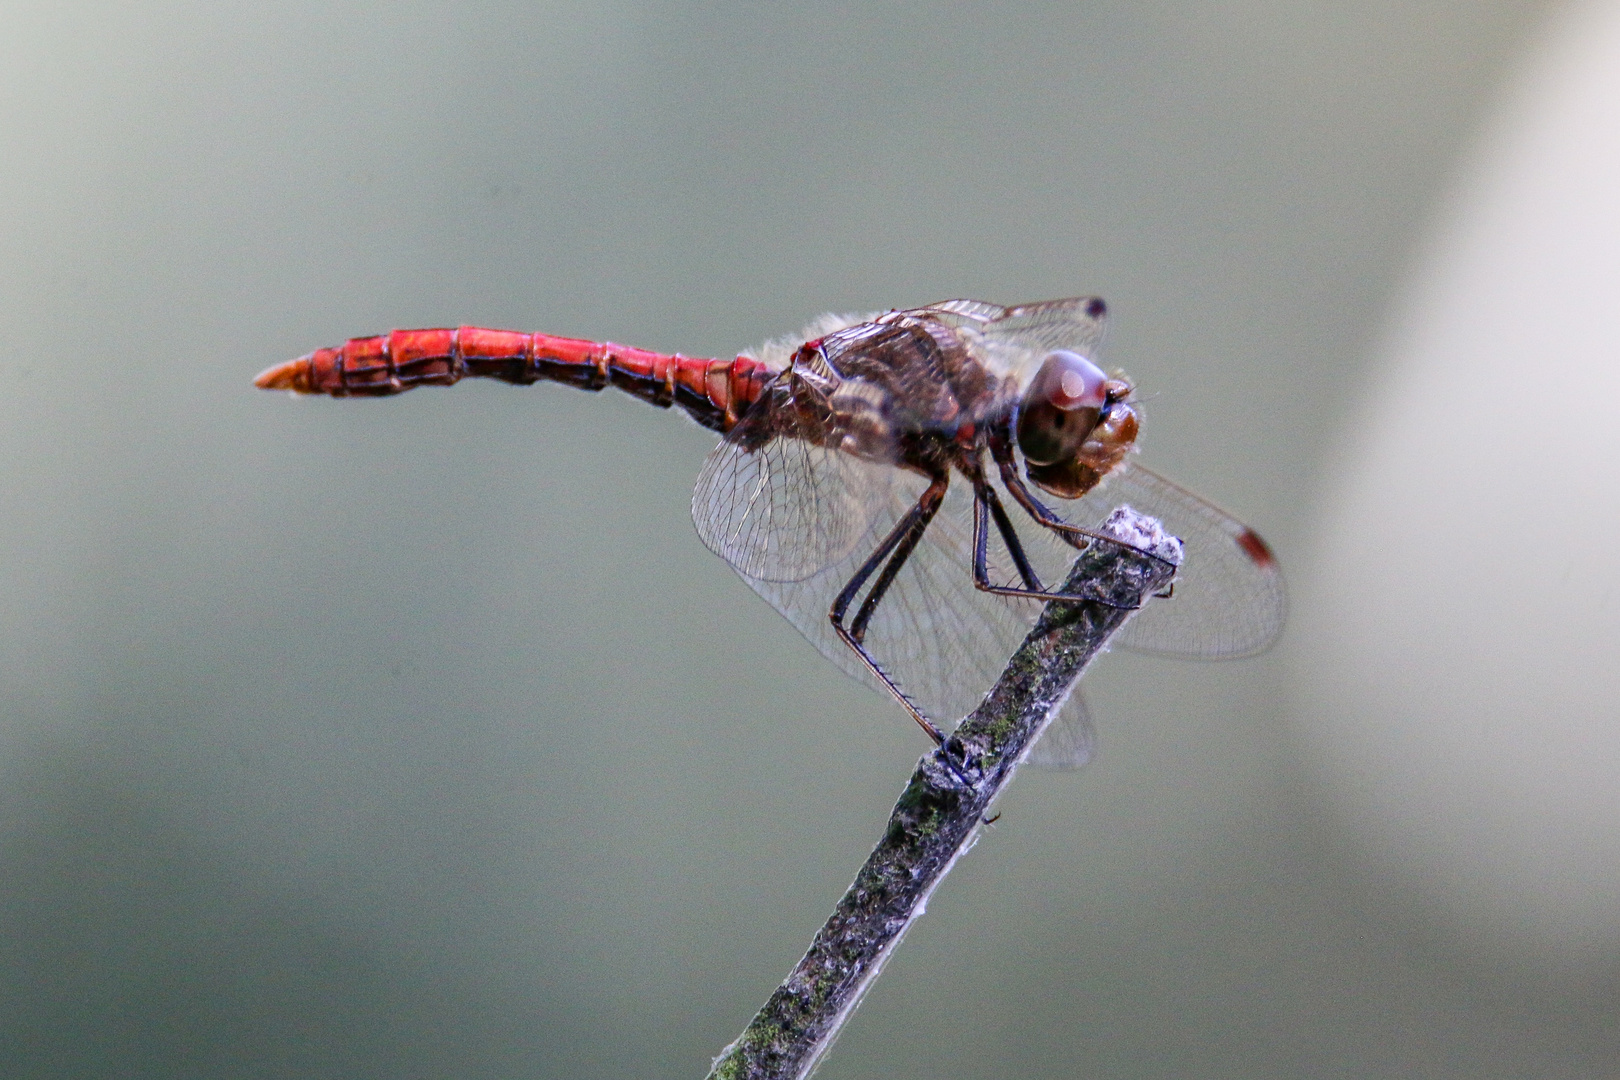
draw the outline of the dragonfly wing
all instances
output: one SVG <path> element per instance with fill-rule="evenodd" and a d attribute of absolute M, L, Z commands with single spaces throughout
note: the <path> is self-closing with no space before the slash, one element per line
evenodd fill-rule
<path fill-rule="evenodd" d="M 932 304 L 922 308 L 912 310 L 907 314 L 932 315 L 954 326 L 972 326 L 981 330 L 995 320 L 1003 317 L 1008 309 L 1003 306 L 983 301 L 964 299 L 956 299 Z"/>
<path fill-rule="evenodd" d="M 1019 346 L 1041 355 L 1056 349 L 1070 349 L 1090 357 L 1101 342 L 1107 305 L 1098 297 L 1077 297 L 1018 305 L 1004 309 L 1003 313 L 984 326 L 985 338 Z"/>
<path fill-rule="evenodd" d="M 888 506 L 893 467 L 782 432 L 792 429 L 784 414 L 793 403 L 768 392 L 708 456 L 695 486 L 692 504 L 693 521 L 702 541 L 750 581 L 801 581 L 847 559 L 871 533 L 876 512 Z"/>
<path fill-rule="evenodd" d="M 931 315 L 952 325 L 970 327 L 994 343 L 1011 346 L 1041 356 L 1055 349 L 1072 349 L 1090 357 L 1102 338 L 1107 305 L 1098 297 L 1074 297 L 1028 303 L 1005 307 L 981 301 L 959 299 L 933 304 L 909 313 Z"/>
<path fill-rule="evenodd" d="M 974 588 L 971 572 L 972 499 L 969 487 L 958 478 L 948 491 L 945 503 L 890 588 L 868 626 L 864 644 L 881 665 L 926 714 L 948 729 L 978 705 L 1026 634 L 1040 606 L 1033 602 L 994 596 Z M 895 478 L 888 505 L 875 514 L 868 540 L 845 558 L 812 575 L 793 581 L 761 579 L 739 571 L 744 580 L 796 627 L 825 656 L 849 676 L 887 694 L 832 628 L 828 615 L 833 599 L 924 489 L 923 479 L 902 473 Z"/>
<path fill-rule="evenodd" d="M 1024 763 L 1038 768 L 1055 771 L 1072 771 L 1088 763 L 1095 754 L 1096 734 L 1090 713 L 1078 687 L 1076 687 L 1058 715 L 1048 726 L 1027 754 Z"/>
<path fill-rule="evenodd" d="M 976 588 L 972 575 L 972 494 L 967 484 L 956 477 L 941 509 L 874 614 L 865 639 L 866 648 L 926 714 L 948 729 L 975 708 L 999 677 L 1042 609 L 1040 601 L 995 595 Z M 832 628 L 827 614 L 835 596 L 924 489 L 923 480 L 901 473 L 891 490 L 889 504 L 875 515 L 868 540 L 846 558 L 813 575 L 795 581 L 763 580 L 743 574 L 744 579 L 844 673 L 887 694 Z M 1031 760 L 1050 768 L 1076 768 L 1090 756 L 1093 738 L 1084 703 L 1075 693 L 1031 753 Z M 1075 548 L 1050 540 L 1048 531 L 1023 521 L 1019 530 L 1029 557 L 1043 567 L 1043 579 L 1056 585 L 1076 556 Z M 1015 584 L 1018 576 L 999 538 L 993 535 L 989 549 L 989 576 L 997 583 Z M 1099 503 L 1097 521 L 1107 516 Z M 993 480 L 1004 503 L 1009 500 Z"/>
<path fill-rule="evenodd" d="M 939 513 L 869 624 L 866 644 L 873 655 L 927 714 L 948 729 L 980 703 L 1030 629 L 1043 606 L 1036 600 L 998 596 L 976 589 L 972 579 L 972 498 L 968 486 L 956 477 Z M 867 541 L 836 563 L 795 581 L 765 580 L 741 574 L 746 582 L 795 626 L 826 657 L 848 675 L 887 696 L 887 692 L 832 629 L 828 616 L 832 600 L 869 554 L 922 493 L 924 481 L 903 473 L 896 479 L 887 504 L 875 511 Z M 1077 688 L 1029 752 L 1025 763 L 1048 770 L 1075 770 L 1095 754 L 1096 734 L 1086 703 Z M 1016 522 L 1026 553 L 1050 586 L 1062 580 L 1077 551 L 1026 520 Z M 999 537 L 993 535 L 989 548 L 989 575 L 997 583 L 1016 583 L 1017 574 Z M 1115 501 L 1099 499 L 1085 503 L 1095 525 L 1105 518 Z M 1173 601 L 1155 601 L 1126 624 L 1123 634 L 1158 605 Z M 990 481 L 1005 504 L 1009 499 L 997 481 Z"/>
<path fill-rule="evenodd" d="M 1251 529 L 1221 509 L 1132 460 L 1114 471 L 1070 513 L 1080 524 L 1103 508 L 1123 503 L 1156 518 L 1184 543 L 1184 558 L 1169 597 L 1150 601 L 1121 631 L 1115 640 L 1122 646 L 1146 653 L 1187 658 L 1231 658 L 1256 654 L 1268 648 L 1280 634 L 1286 615 L 1286 589 L 1278 565 L 1262 539 Z"/>

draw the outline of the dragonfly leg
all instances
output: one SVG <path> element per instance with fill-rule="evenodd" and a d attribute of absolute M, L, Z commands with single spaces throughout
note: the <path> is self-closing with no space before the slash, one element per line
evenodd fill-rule
<path fill-rule="evenodd" d="M 1067 543 L 1078 549 L 1085 549 L 1094 541 L 1101 541 L 1123 547 L 1127 547 L 1159 562 L 1169 564 L 1155 553 L 1127 544 L 1118 538 L 1074 525 L 1064 520 L 1037 498 L 1018 475 L 1010 444 L 1004 438 L 991 441 L 991 453 L 998 466 L 1000 476 L 1009 493 L 1037 523 L 1055 533 Z"/>
<path fill-rule="evenodd" d="M 1087 601 L 1122 610 L 1135 610 L 1139 605 L 1121 606 L 1094 594 L 1062 592 L 1043 588 L 1031 569 L 1021 543 L 997 496 L 981 474 L 972 478 L 975 488 L 973 570 L 975 586 L 980 590 L 994 594 L 1042 600 Z M 999 532 L 1024 580 L 1024 587 L 996 585 L 990 580 L 988 570 L 988 525 L 991 518 L 995 520 Z"/>
<path fill-rule="evenodd" d="M 988 530 L 985 526 L 984 515 L 988 510 L 1026 588 L 1038 592 L 1045 591 L 1029 561 L 1014 527 L 999 499 L 980 474 L 972 477 L 975 489 L 974 567 L 987 566 L 988 556 Z M 976 571 L 976 577 L 987 577 L 987 573 L 980 576 Z"/>
<path fill-rule="evenodd" d="M 1098 534 L 1068 523 L 1043 503 L 1031 492 L 1018 475 L 1016 465 L 1009 445 L 996 444 L 991 447 L 992 455 L 997 464 L 1000 476 L 1009 493 L 1036 522 L 1056 533 L 1071 545 L 1082 549 L 1088 546 L 1090 540 L 1099 538 Z"/>
<path fill-rule="evenodd" d="M 830 610 L 829 617 L 836 633 L 880 682 L 888 689 L 937 745 L 945 743 L 945 735 L 906 695 L 863 645 L 865 632 L 878 605 L 920 540 L 942 503 L 948 483 L 948 475 L 942 474 L 933 478 L 927 489 L 839 593 Z M 849 626 L 844 623 L 849 607 L 867 581 L 881 564 L 882 570 Z"/>

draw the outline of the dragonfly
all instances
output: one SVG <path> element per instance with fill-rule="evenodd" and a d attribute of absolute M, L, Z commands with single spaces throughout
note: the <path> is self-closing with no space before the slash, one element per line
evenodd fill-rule
<path fill-rule="evenodd" d="M 800 333 L 722 361 L 552 335 L 471 327 L 400 330 L 314 351 L 260 373 L 258 388 L 337 397 L 382 397 L 477 377 L 521 385 L 552 381 L 595 392 L 611 385 L 663 408 L 677 407 L 722 437 L 703 464 L 692 497 L 692 518 L 703 542 L 842 671 L 893 697 L 937 745 L 947 739 L 944 725 L 971 712 L 1048 601 L 1102 598 L 1055 588 L 1079 550 L 1122 541 L 1087 526 L 1118 501 L 1159 520 L 1184 546 L 1173 584 L 1127 620 L 1113 643 L 1156 655 L 1211 659 L 1250 656 L 1270 647 L 1285 622 L 1286 592 L 1276 558 L 1258 534 L 1228 513 L 1137 461 L 1141 408 L 1130 380 L 1095 363 L 1107 306 L 1094 296 L 1009 306 L 964 299 L 864 316 L 825 316 Z M 1091 756 L 1094 733 L 1081 696 L 1074 694 L 1026 760 L 1058 768 L 1078 766 Z"/>

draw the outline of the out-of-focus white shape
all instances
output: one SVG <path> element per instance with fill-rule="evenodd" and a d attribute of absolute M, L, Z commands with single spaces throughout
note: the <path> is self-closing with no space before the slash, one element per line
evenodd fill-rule
<path fill-rule="evenodd" d="M 1329 785 L 1337 813 L 1363 838 L 1396 897 L 1420 897 L 1473 951 L 1576 968 L 1620 965 L 1620 2 L 1605 0 L 1565 10 L 1514 86 L 1427 251 L 1378 364 L 1358 379 L 1367 391 L 1323 507 L 1317 553 L 1300 593 L 1294 645 L 1306 745 Z"/>

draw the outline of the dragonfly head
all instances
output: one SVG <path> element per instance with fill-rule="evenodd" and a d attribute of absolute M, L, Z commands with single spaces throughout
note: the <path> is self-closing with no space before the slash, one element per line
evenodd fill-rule
<path fill-rule="evenodd" d="M 1085 357 L 1066 349 L 1049 353 L 1026 390 L 1019 407 L 1016 436 L 1030 480 L 1045 491 L 1061 498 L 1080 498 L 1128 454 L 1138 433 L 1138 417 L 1129 399 L 1133 388 L 1124 378 L 1111 378 Z"/>

